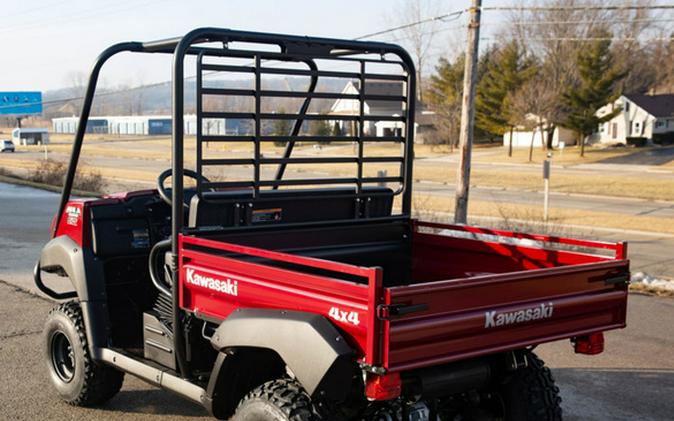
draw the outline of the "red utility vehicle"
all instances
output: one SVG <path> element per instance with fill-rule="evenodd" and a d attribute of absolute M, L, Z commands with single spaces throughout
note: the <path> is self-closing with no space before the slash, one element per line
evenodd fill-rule
<path fill-rule="evenodd" d="M 77 405 L 99 405 L 119 392 L 125 372 L 204 405 L 217 418 L 243 420 L 561 420 L 560 399 L 549 370 L 532 351 L 537 344 L 569 338 L 578 354 L 602 353 L 604 331 L 625 326 L 629 264 L 624 243 L 608 243 L 417 221 L 411 218 L 415 72 L 408 53 L 396 45 L 203 28 L 176 39 L 116 45 L 103 52 L 93 68 L 51 241 L 44 248 L 34 274 L 37 286 L 55 299 L 73 299 L 51 311 L 45 330 L 45 344 L 51 381 L 64 401 Z M 159 175 L 157 190 L 132 192 L 88 200 L 69 199 L 100 67 L 115 53 L 128 52 L 173 54 L 172 168 Z M 196 171 L 185 170 L 184 69 L 188 65 L 196 68 L 196 118 Z M 75 291 L 59 294 L 43 284 L 42 270 L 70 277 Z M 214 134 L 210 129 L 219 121 L 231 129 Z M 184 187 L 183 175 L 196 179 L 195 188 Z M 281 110 L 279 99 L 298 108 Z M 163 184 L 173 174 L 171 190 Z M 276 153 L 271 144 L 286 146 Z"/>

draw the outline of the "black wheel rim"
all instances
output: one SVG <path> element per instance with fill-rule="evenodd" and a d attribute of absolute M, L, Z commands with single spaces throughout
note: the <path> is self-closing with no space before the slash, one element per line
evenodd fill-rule
<path fill-rule="evenodd" d="M 51 338 L 51 353 L 52 365 L 57 375 L 63 382 L 68 383 L 74 378 L 75 368 L 75 358 L 73 348 L 67 336 L 62 331 L 56 331 Z"/>

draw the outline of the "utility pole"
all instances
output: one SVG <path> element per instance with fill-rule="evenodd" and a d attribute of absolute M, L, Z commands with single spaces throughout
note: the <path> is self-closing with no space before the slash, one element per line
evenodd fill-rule
<path fill-rule="evenodd" d="M 460 130 L 460 158 L 457 179 L 455 206 L 455 223 L 464 225 L 467 221 L 467 214 L 469 190 L 472 146 L 473 140 L 475 110 L 474 105 L 477 74 L 478 50 L 481 0 L 471 0 L 470 17 L 468 28 L 467 45 L 464 76 L 462 106 Z"/>

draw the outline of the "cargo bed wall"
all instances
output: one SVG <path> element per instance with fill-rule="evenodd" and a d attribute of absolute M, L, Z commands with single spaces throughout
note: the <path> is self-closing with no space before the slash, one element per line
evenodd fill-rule
<path fill-rule="evenodd" d="M 511 245 L 492 241 L 451 237 L 416 232 L 413 237 L 413 278 L 415 283 L 476 276 L 491 274 L 497 274 L 589 263 L 613 260 L 609 257 L 565 251 Z"/>

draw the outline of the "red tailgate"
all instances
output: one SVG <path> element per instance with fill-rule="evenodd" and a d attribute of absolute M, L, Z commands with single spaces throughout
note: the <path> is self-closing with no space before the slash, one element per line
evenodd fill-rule
<path fill-rule="evenodd" d="M 629 262 L 622 259 L 625 245 L 615 244 L 616 259 L 573 252 L 557 252 L 555 259 L 572 259 L 577 256 L 582 260 L 592 259 L 597 262 L 467 277 L 396 287 L 386 289 L 386 302 L 393 308 L 412 309 L 417 311 L 399 318 L 391 317 L 385 324 L 384 366 L 395 371 L 438 364 L 472 357 L 625 326 Z M 504 249 L 513 248 L 511 259 L 530 256 L 528 248 L 498 243 L 492 243 L 501 249 L 501 256 L 508 253 Z M 433 249 L 437 252 L 439 235 L 419 234 L 433 238 Z M 452 266 L 452 254 L 445 257 L 445 265 Z M 477 241 L 481 246 L 490 245 L 485 241 Z M 604 249 L 607 243 L 595 243 Z M 423 244 L 416 244 L 417 249 L 423 249 Z M 425 238 L 418 238 L 418 242 L 424 243 Z M 483 266 L 489 265 L 486 257 Z M 531 248 L 532 253 L 541 250 Z M 421 267 L 418 273 L 425 273 Z"/>

